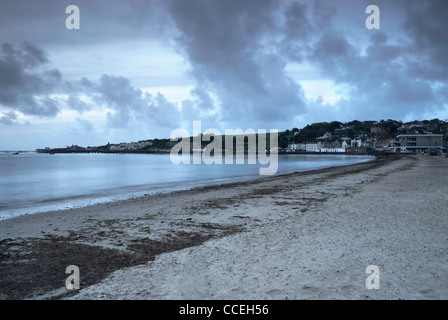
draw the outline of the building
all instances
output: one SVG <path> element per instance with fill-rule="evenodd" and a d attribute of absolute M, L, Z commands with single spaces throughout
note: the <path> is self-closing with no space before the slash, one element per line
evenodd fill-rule
<path fill-rule="evenodd" d="M 356 146 L 352 147 L 348 147 L 346 150 L 345 148 L 346 152 L 351 153 L 366 153 L 370 151 L 370 149 L 366 147 L 359 147 Z"/>
<path fill-rule="evenodd" d="M 306 152 L 318 152 L 318 144 L 316 143 L 310 143 L 306 144 Z"/>
<path fill-rule="evenodd" d="M 346 149 L 344 148 L 321 148 L 320 147 L 319 152 L 325 153 L 327 152 L 336 153 L 345 153 L 346 151 Z"/>
<path fill-rule="evenodd" d="M 391 142 L 387 139 L 378 139 L 380 140 L 376 140 L 373 146 L 374 150 L 379 151 L 388 151 L 389 149 L 389 142 Z"/>
<path fill-rule="evenodd" d="M 383 148 L 384 149 L 390 152 L 397 152 L 401 150 L 400 143 L 398 139 L 399 138 L 394 138 L 396 139 L 391 139 L 388 144 L 387 147 Z"/>
<path fill-rule="evenodd" d="M 306 144 L 304 143 L 295 143 L 293 144 L 289 144 L 288 147 L 291 151 L 306 151 Z"/>
<path fill-rule="evenodd" d="M 403 134 L 397 136 L 397 137 L 401 150 L 405 149 L 409 151 L 416 152 L 425 152 L 428 148 L 432 147 L 436 147 L 441 150 L 443 149 L 443 134 Z"/>
<path fill-rule="evenodd" d="M 356 147 L 359 148 L 362 146 L 362 139 L 358 138 L 354 139 L 352 139 L 351 142 L 351 147 L 356 148 Z"/>

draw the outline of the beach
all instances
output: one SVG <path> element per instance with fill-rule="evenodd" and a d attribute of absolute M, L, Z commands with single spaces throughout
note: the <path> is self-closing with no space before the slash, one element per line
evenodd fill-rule
<path fill-rule="evenodd" d="M 0 299 L 298 299 L 448 299 L 448 159 L 438 156 L 408 155 L 401 157 L 384 157 L 371 162 L 187 190 L 72 209 L 28 215 L 0 221 Z M 70 265 L 79 266 L 81 282 L 79 290 L 67 290 L 65 268 Z M 379 268 L 379 289 L 368 289 L 366 268 L 373 265 Z"/>

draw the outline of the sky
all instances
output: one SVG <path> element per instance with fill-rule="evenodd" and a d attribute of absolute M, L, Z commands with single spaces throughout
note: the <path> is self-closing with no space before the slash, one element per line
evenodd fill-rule
<path fill-rule="evenodd" d="M 30 150 L 47 147 L 64 147 L 70 145 L 91 146 L 169 137 L 173 130 L 182 128 L 192 133 L 193 121 L 202 121 L 202 131 L 214 128 L 224 133 L 225 129 L 283 130 L 303 127 L 314 122 L 391 119 L 405 121 L 438 118 L 444 120 L 448 118 L 448 5 L 447 0 L 297 0 L 33 0 L 1 0 L 0 5 L 0 150 Z M 70 4 L 79 7 L 79 29 L 67 29 L 65 20 L 72 14 L 65 11 Z M 365 10 L 370 4 L 379 7 L 379 29 L 367 29 L 366 21 L 372 13 Z"/>

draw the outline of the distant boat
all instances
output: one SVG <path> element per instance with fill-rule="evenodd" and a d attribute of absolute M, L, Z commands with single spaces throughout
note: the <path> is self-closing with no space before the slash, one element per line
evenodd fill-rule
<path fill-rule="evenodd" d="M 19 152 L 14 152 L 13 155 L 19 155 Z"/>

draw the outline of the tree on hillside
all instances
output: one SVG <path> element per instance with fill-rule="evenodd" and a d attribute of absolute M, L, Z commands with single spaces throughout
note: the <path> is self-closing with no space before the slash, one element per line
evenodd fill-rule
<path fill-rule="evenodd" d="M 288 144 L 288 138 L 285 136 L 283 136 L 279 138 L 279 147 L 282 148 L 287 148 Z"/>
<path fill-rule="evenodd" d="M 353 139 L 354 139 L 355 135 L 355 130 L 351 128 L 349 129 L 347 129 L 346 133 L 348 138 Z"/>

